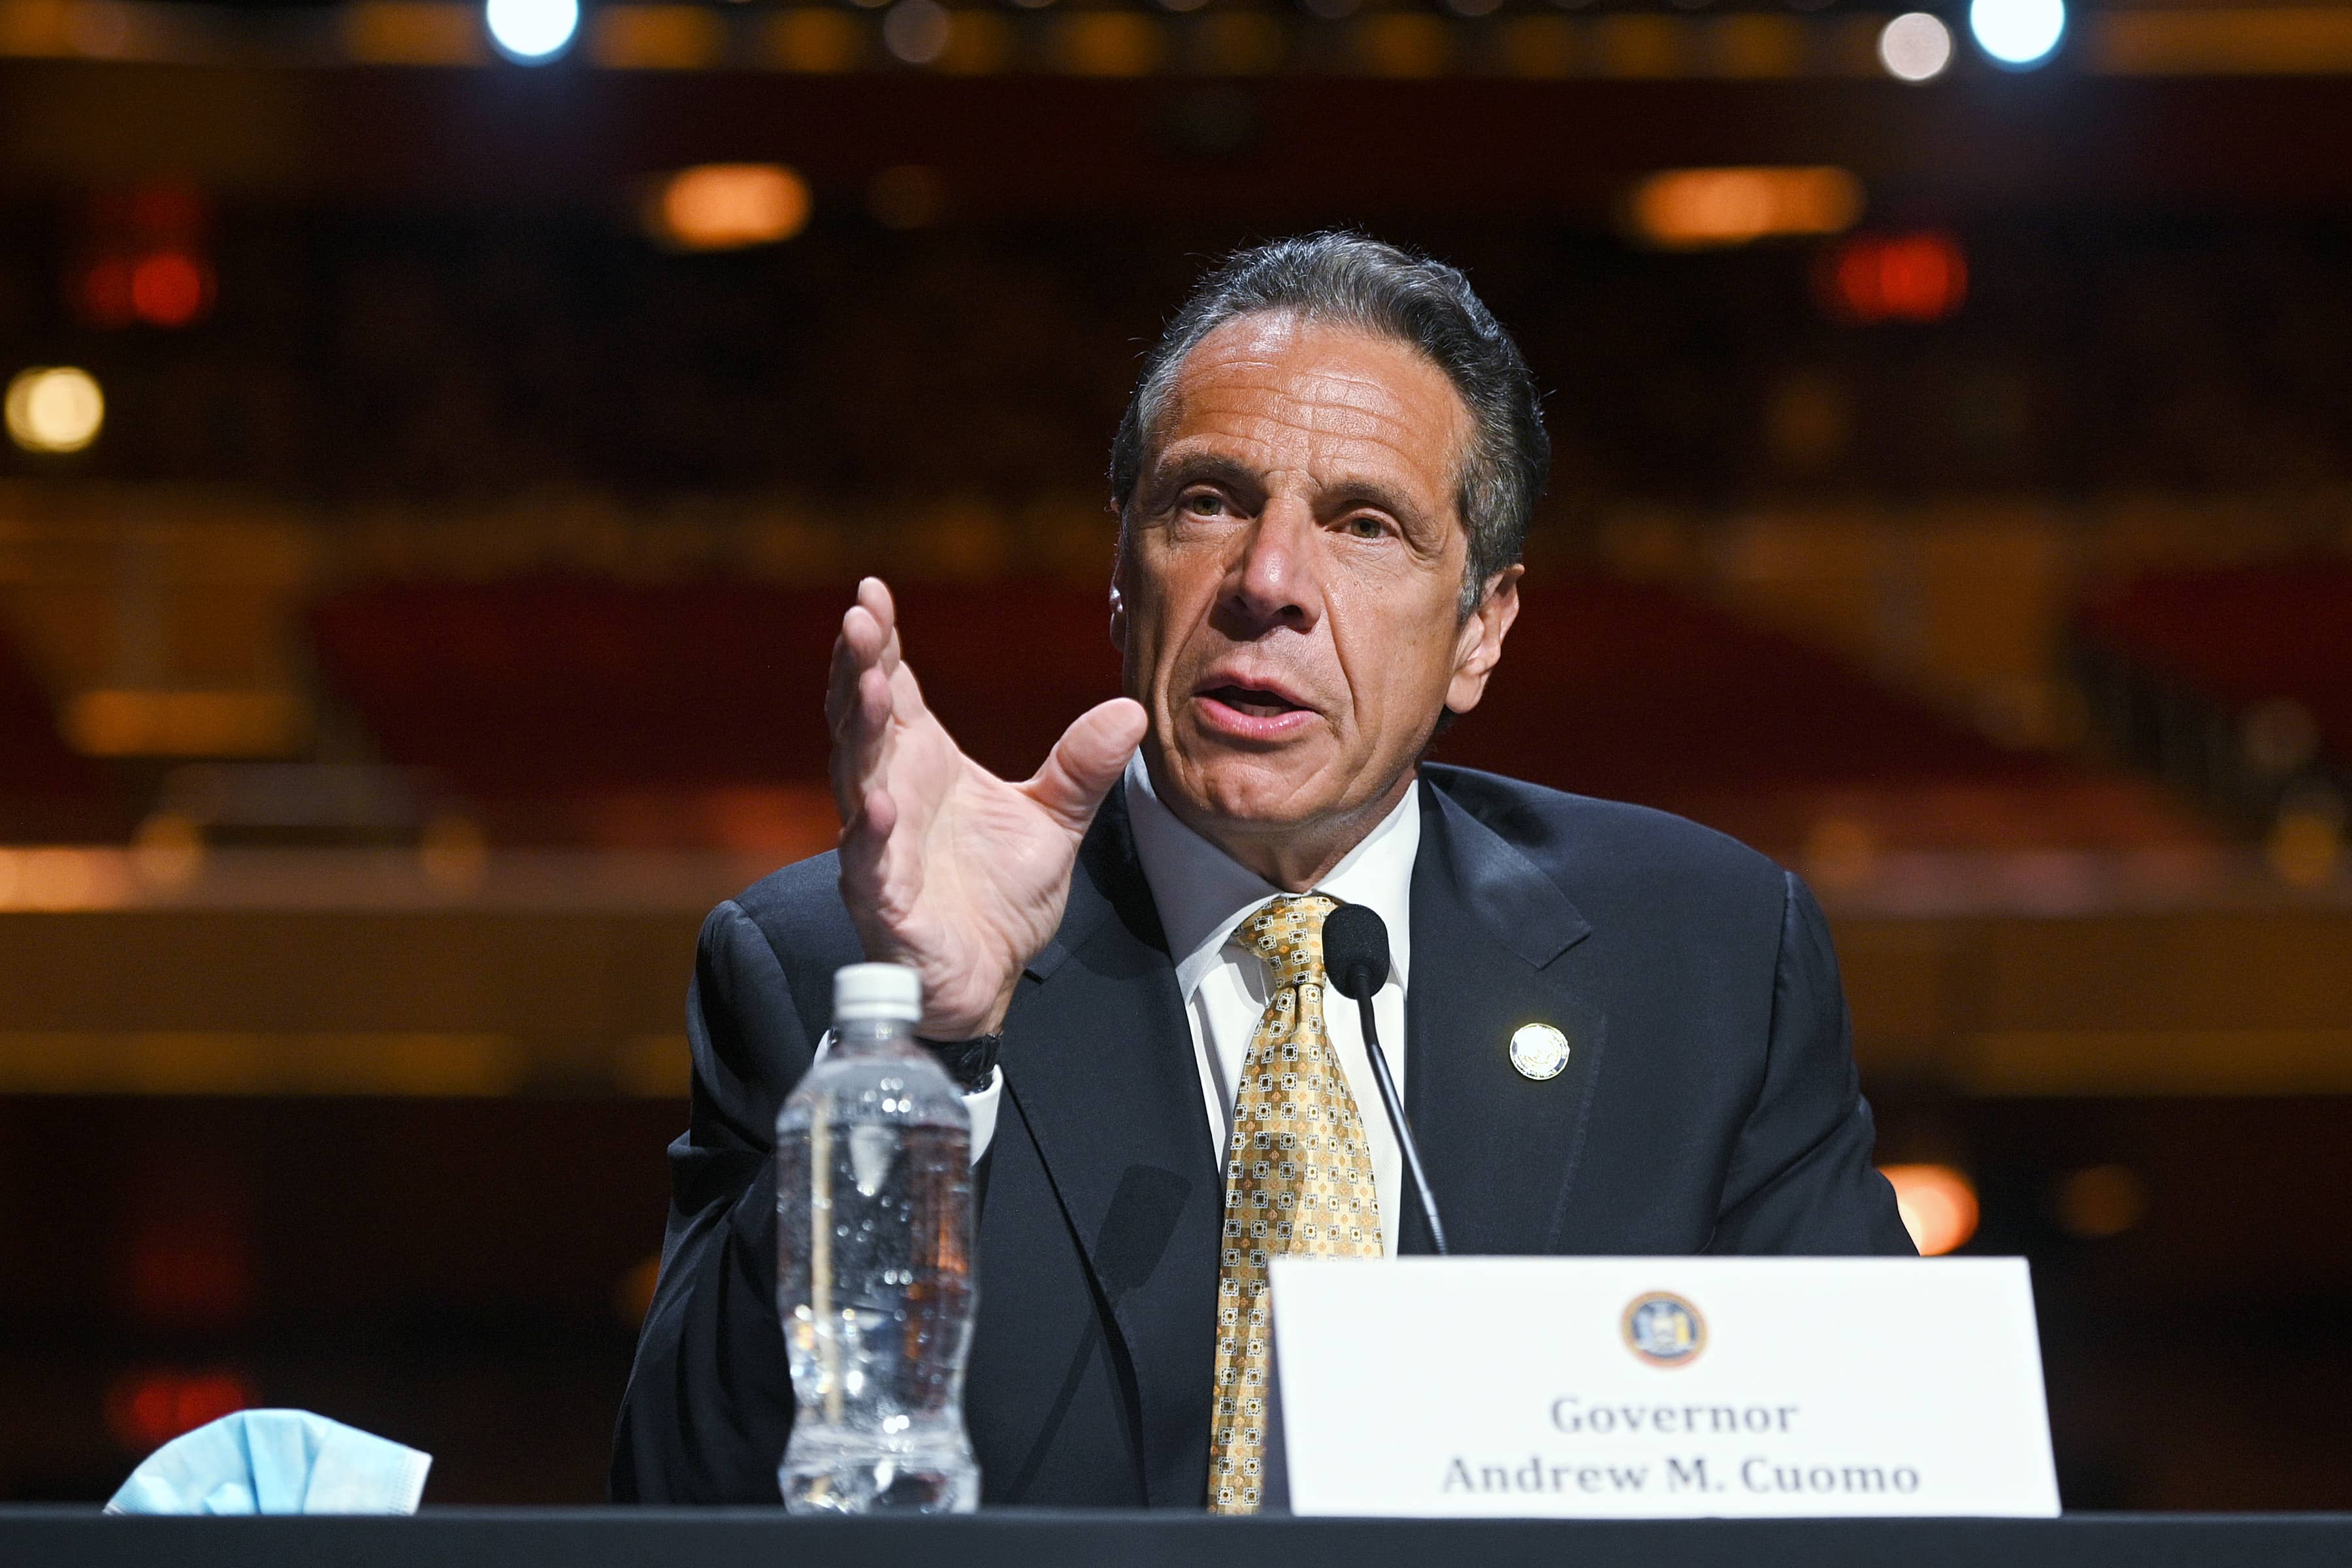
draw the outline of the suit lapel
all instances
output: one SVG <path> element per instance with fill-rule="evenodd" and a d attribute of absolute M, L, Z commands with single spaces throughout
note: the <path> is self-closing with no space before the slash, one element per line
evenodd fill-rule
<path fill-rule="evenodd" d="M 1423 828 L 1412 878 L 1412 942 L 1408 980 L 1406 1100 L 1451 1248 L 1460 1255 L 1544 1253 L 1556 1248 L 1603 1049 L 1605 1018 L 1569 986 L 1555 960 L 1590 933 L 1590 927 L 1556 883 L 1500 836 L 1424 778 L 1420 784 Z M 1507 1046 L 1516 1029 L 1531 1023 L 1557 1026 L 1570 1043 L 1568 1065 L 1553 1079 L 1533 1082 L 1513 1067 Z M 1413 1205 L 1405 1205 L 1400 1250 L 1431 1251 L 1426 1227 Z"/>
<path fill-rule="evenodd" d="M 1008 1015 L 1003 1060 L 1007 1090 L 1037 1147 L 1062 1207 L 1116 1324 L 1145 1493 L 1152 1505 L 1198 1505 L 1205 1495 L 1222 1186 L 1193 1047 L 1164 937 L 1132 846 L 1122 788 L 1113 790 L 1082 848 L 1063 923 L 1054 942 L 1031 963 Z"/>

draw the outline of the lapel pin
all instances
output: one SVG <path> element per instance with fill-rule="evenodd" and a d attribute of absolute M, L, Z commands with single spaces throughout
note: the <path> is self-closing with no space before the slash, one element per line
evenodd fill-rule
<path fill-rule="evenodd" d="M 1570 1057 L 1570 1044 L 1560 1030 L 1548 1024 L 1531 1023 L 1520 1026 L 1511 1037 L 1507 1050 L 1512 1065 L 1524 1078 L 1540 1082 L 1557 1077 L 1565 1068 Z"/>

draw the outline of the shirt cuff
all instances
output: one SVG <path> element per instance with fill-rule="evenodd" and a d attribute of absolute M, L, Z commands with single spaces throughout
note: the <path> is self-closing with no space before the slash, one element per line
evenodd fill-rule
<path fill-rule="evenodd" d="M 961 1095 L 971 1121 L 970 1160 L 975 1167 L 990 1146 L 997 1122 L 1004 1082 L 1003 1069 L 1001 1063 L 992 1068 L 990 1080 L 981 1090 Z M 817 1046 L 812 1065 L 824 1061 L 833 1043 L 833 1033 L 827 1029 Z"/>

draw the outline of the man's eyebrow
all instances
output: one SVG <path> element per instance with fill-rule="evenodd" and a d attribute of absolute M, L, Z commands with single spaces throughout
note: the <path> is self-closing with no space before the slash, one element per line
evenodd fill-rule
<path fill-rule="evenodd" d="M 1213 482 L 1240 492 L 1253 493 L 1264 489 L 1262 479 L 1246 465 L 1226 455 L 1197 451 L 1176 455 L 1158 466 L 1152 477 L 1154 489 L 1164 490 L 1196 482 Z"/>

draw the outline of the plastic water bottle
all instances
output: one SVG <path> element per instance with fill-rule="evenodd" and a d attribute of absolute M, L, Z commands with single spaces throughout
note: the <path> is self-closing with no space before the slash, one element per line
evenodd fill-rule
<path fill-rule="evenodd" d="M 836 972 L 833 1046 L 789 1097 L 777 1121 L 778 1299 L 798 1409 L 778 1476 L 784 1503 L 793 1512 L 968 1512 L 978 1507 L 979 1475 L 962 1415 L 961 1395 L 976 1296 L 971 1267 L 971 1118 L 954 1084 L 911 1033 L 920 1016 L 920 981 L 910 968 L 866 963 Z"/>

